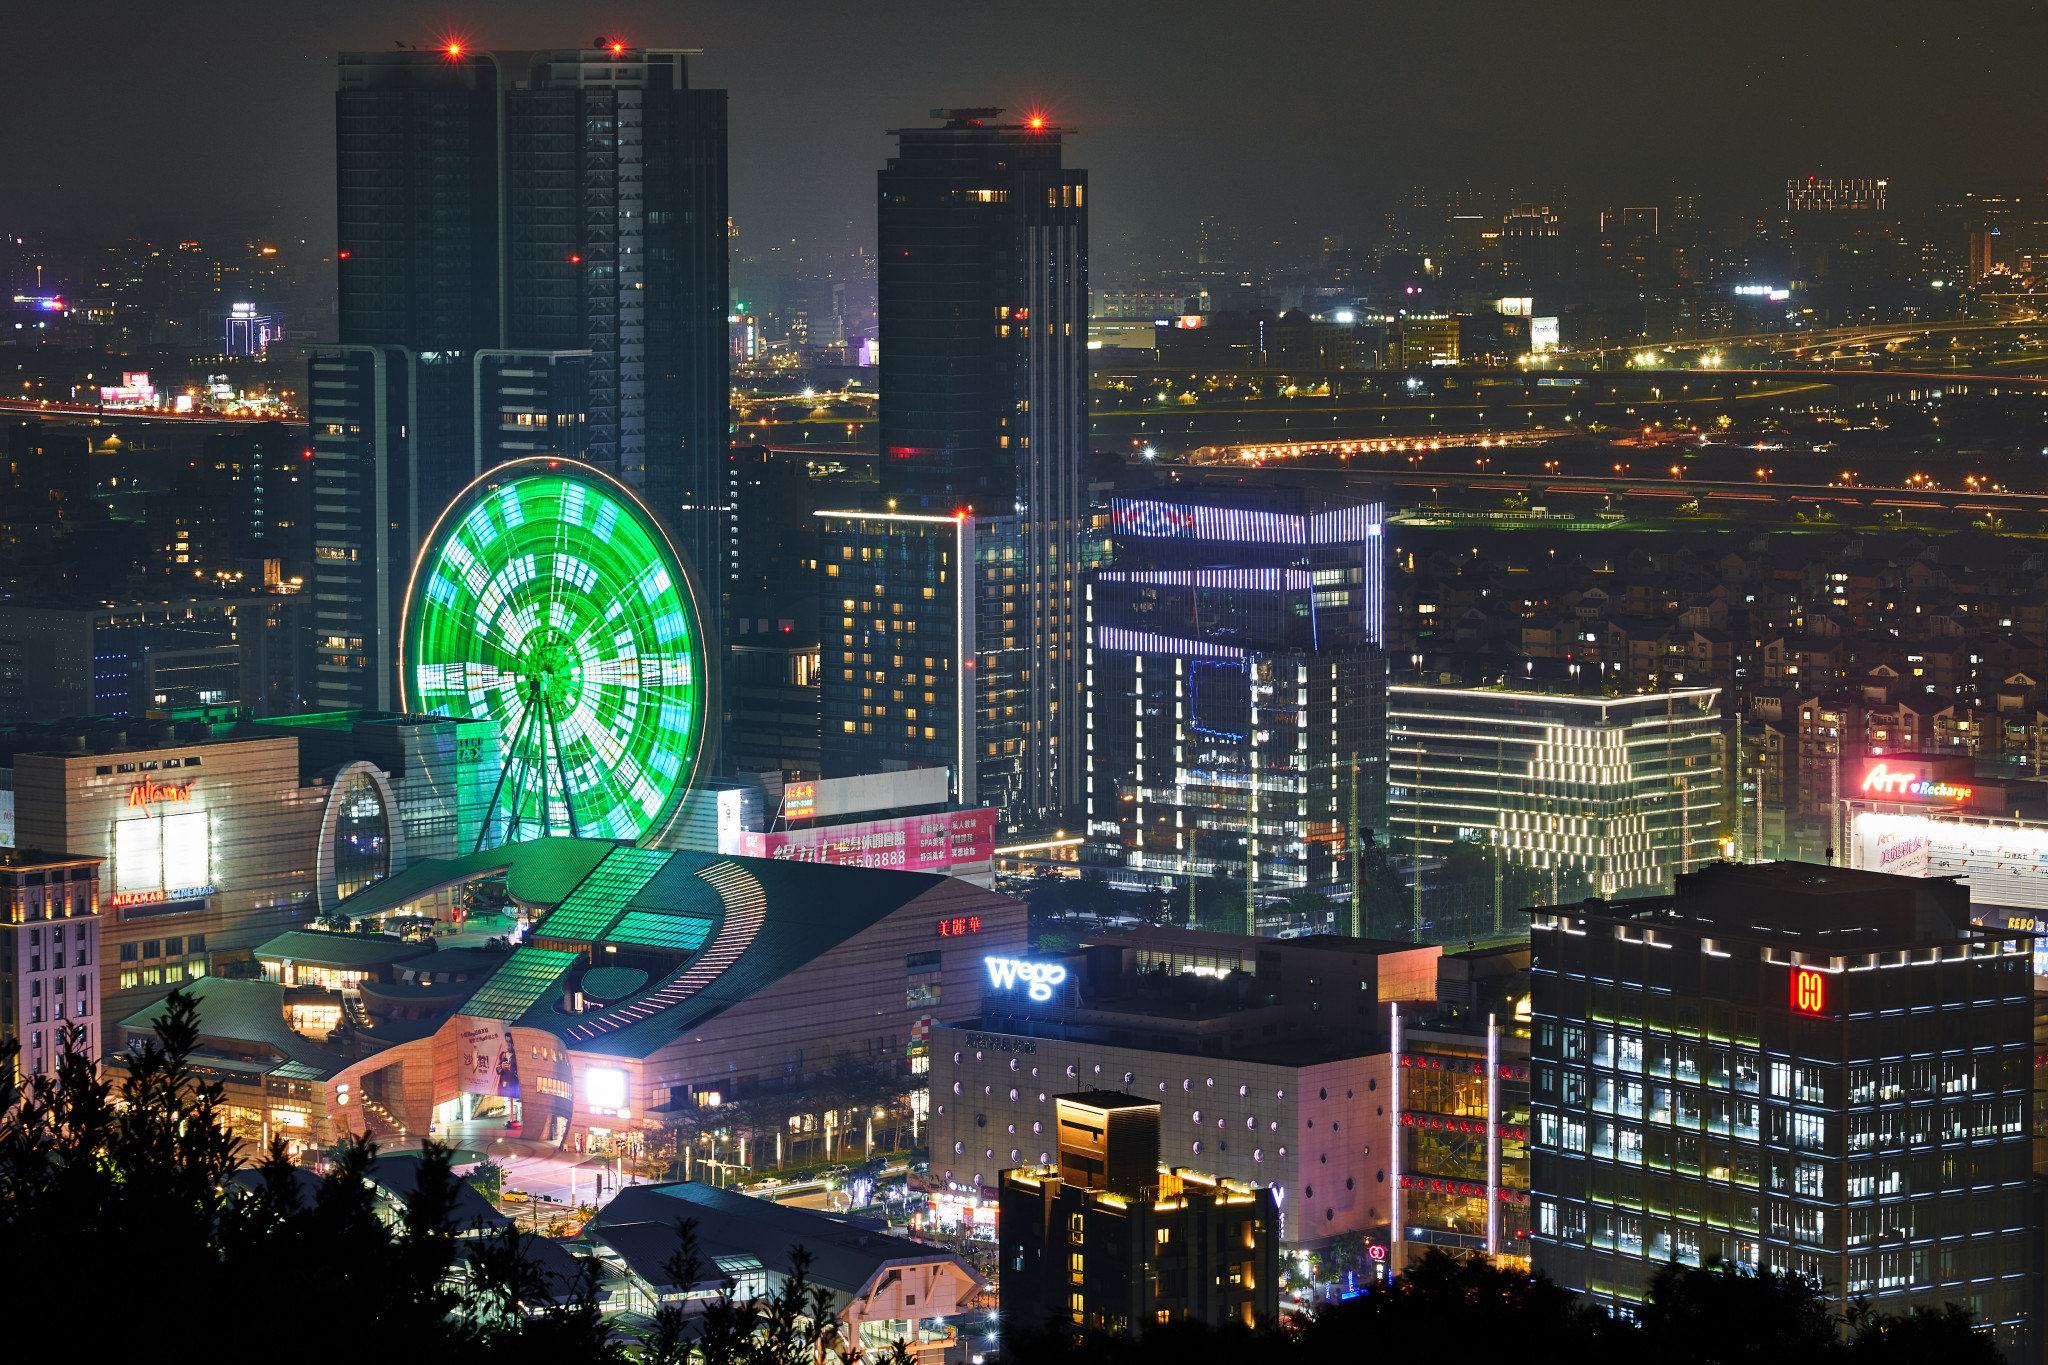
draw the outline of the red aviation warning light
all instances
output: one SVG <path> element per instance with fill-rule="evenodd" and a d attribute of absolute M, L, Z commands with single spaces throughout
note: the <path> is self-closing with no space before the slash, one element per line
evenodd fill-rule
<path fill-rule="evenodd" d="M 1821 972 L 1803 969 L 1795 969 L 1792 974 L 1792 1006 L 1796 1012 L 1811 1015 L 1819 1015 L 1825 1013 L 1825 977 Z"/>

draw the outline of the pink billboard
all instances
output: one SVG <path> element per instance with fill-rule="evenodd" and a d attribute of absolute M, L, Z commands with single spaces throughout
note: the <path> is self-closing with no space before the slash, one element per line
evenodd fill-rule
<path fill-rule="evenodd" d="M 727 833 L 720 851 L 747 856 L 915 871 L 942 872 L 957 864 L 987 863 L 992 860 L 996 810 L 978 809 L 767 833 L 745 832 Z"/>

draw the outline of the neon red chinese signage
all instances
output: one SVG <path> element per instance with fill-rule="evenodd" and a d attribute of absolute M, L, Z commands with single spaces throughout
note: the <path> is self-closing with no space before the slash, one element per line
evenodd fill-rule
<path fill-rule="evenodd" d="M 1484 1120 L 1457 1118 L 1408 1112 L 1400 1114 L 1400 1122 L 1405 1126 L 1470 1135 L 1482 1135 L 1487 1131 Z M 1501 1137 L 1511 1140 L 1526 1140 L 1529 1134 L 1525 1127 L 1499 1123 L 1496 1127 Z"/>
<path fill-rule="evenodd" d="M 939 937 L 954 937 L 980 933 L 982 926 L 981 917 L 977 915 L 942 919 L 937 922 Z"/>
<path fill-rule="evenodd" d="M 1400 1188 L 1482 1199 L 1486 1197 L 1488 1188 L 1485 1184 L 1418 1176 L 1403 1175 L 1400 1179 Z M 1495 1197 L 1501 1202 L 1520 1206 L 1527 1204 L 1529 1197 L 1526 1191 L 1504 1187 L 1495 1190 Z"/>
<path fill-rule="evenodd" d="M 1810 1015 L 1821 1015 L 1825 1008 L 1825 976 L 1818 971 L 1795 969 L 1792 974 L 1791 989 L 1792 1007 L 1798 1012 Z"/>

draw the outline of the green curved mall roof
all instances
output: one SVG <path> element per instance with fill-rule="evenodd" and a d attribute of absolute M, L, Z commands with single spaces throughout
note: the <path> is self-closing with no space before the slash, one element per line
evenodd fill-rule
<path fill-rule="evenodd" d="M 608 841 L 557 837 L 514 844 L 451 860 L 425 860 L 348 898 L 338 908 L 356 917 L 383 913 L 440 888 L 483 877 L 502 876 L 511 895 L 538 915 L 527 943 L 471 999 L 466 1014 L 486 1002 L 485 1015 L 554 1033 L 578 1052 L 622 1057 L 643 1056 L 833 949 L 948 880 L 941 875 L 690 852 L 660 853 Z M 644 943 L 702 943 L 680 967 L 647 983 L 640 992 L 579 1015 L 563 1014 L 557 1006 L 564 977 L 582 969 L 590 946 L 603 942 Z"/>
<path fill-rule="evenodd" d="M 339 902 L 337 913 L 353 918 L 379 917 L 440 889 L 494 876 L 504 879 L 509 895 L 527 906 L 552 906 L 560 903 L 618 845 L 610 841 L 554 837 L 496 847 L 453 859 L 422 859 L 396 875 L 374 883 Z"/>

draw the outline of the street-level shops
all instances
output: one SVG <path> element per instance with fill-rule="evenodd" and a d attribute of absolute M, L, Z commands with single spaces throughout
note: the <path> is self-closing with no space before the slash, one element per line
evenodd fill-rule
<path fill-rule="evenodd" d="M 1019 955 L 1027 937 L 1024 905 L 954 877 L 620 846 L 606 841 L 549 838 L 444 861 L 430 860 L 359 892 L 342 909 L 365 918 L 481 877 L 499 880 L 533 925 L 521 942 L 467 981 L 440 981 L 436 964 L 472 950 L 443 950 L 385 963 L 356 983 L 361 997 L 378 1002 L 344 1043 L 302 1039 L 335 1062 L 320 1086 L 320 1122 L 380 1137 L 420 1135 L 477 1117 L 515 1125 L 520 1136 L 587 1152 L 629 1147 L 664 1127 L 668 1113 L 794 1089 L 837 1067 L 910 1076 L 910 1049 L 940 1009 L 974 1009 L 984 954 Z M 404 1017 L 408 990 L 433 993 L 446 1018 Z M 281 1021 L 288 1006 L 281 980 L 269 986 Z"/>

